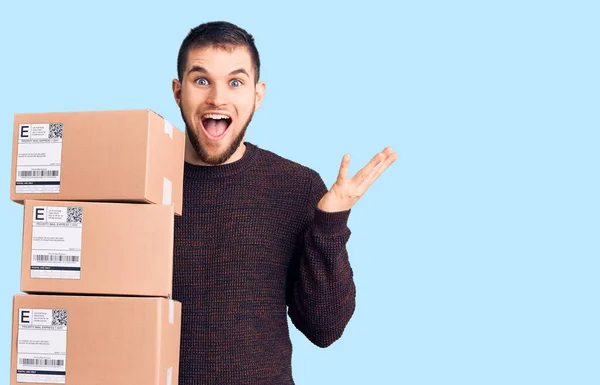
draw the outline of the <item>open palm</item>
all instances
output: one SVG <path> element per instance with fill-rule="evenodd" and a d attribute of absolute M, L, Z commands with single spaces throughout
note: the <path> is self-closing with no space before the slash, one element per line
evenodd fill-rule
<path fill-rule="evenodd" d="M 344 155 L 339 171 L 337 179 L 329 191 L 322 197 L 317 206 L 321 210 L 331 212 L 344 211 L 350 209 L 364 194 L 367 190 L 380 175 L 398 158 L 398 154 L 393 152 L 392 147 L 386 147 L 383 151 L 375 155 L 368 164 L 356 173 L 352 178 L 348 178 L 348 170 L 350 162 L 350 158 L 349 154 Z"/>

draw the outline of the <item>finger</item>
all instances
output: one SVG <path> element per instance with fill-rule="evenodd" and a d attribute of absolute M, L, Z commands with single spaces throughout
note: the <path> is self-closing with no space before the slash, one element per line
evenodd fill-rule
<path fill-rule="evenodd" d="M 391 153 L 386 159 L 377 170 L 372 177 L 372 179 L 369 184 L 371 184 L 382 175 L 382 173 L 398 159 L 399 155 L 396 153 Z"/>
<path fill-rule="evenodd" d="M 377 164 L 371 171 L 360 183 L 359 188 L 361 188 L 366 185 L 368 186 L 373 179 L 377 172 L 382 166 L 387 158 L 386 156 L 382 161 Z"/>
<path fill-rule="evenodd" d="M 350 160 L 350 154 L 345 154 L 342 159 L 338 175 L 338 181 L 343 181 L 347 179 L 348 171 Z"/>
<path fill-rule="evenodd" d="M 372 185 L 387 168 L 396 161 L 399 156 L 397 153 L 392 153 L 386 157 L 386 159 L 377 166 L 373 173 L 370 174 L 369 177 L 364 180 L 359 187 L 360 190 L 366 191 L 366 189 Z"/>
<path fill-rule="evenodd" d="M 356 178 L 359 183 L 360 183 L 366 179 L 371 172 L 373 172 L 374 168 L 385 159 L 385 155 L 382 152 L 378 153 L 372 158 L 368 164 L 356 173 L 353 179 Z"/>

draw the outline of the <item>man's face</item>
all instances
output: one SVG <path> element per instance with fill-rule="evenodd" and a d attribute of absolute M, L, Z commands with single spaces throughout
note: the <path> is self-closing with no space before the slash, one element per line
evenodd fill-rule
<path fill-rule="evenodd" d="M 246 129 L 250 122 L 254 113 L 260 106 L 264 93 L 265 83 L 255 83 L 252 63 L 249 51 L 244 47 L 227 50 L 209 47 L 189 50 L 186 67 L 181 82 L 173 80 L 173 91 L 184 121 L 189 142 L 200 161 L 207 164 L 216 165 L 239 159 L 243 151 L 242 145 Z"/>

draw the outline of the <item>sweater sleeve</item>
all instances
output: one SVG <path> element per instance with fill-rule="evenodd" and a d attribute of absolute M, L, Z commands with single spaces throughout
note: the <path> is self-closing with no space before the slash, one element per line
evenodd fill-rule
<path fill-rule="evenodd" d="M 350 265 L 346 245 L 351 233 L 347 225 L 350 210 L 332 213 L 319 210 L 316 206 L 320 199 L 328 190 L 318 174 L 313 173 L 310 192 L 307 202 L 305 225 L 298 238 L 295 254 L 291 262 L 287 297 L 288 313 L 293 324 L 301 332 L 313 343 L 320 347 L 327 347 L 340 338 L 354 312 L 356 292 L 352 269 Z"/>

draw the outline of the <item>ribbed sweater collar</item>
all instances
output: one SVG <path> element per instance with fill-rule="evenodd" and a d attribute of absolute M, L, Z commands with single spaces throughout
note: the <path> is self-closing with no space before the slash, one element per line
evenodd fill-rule
<path fill-rule="evenodd" d="M 242 157 L 238 160 L 234 162 L 222 165 L 212 166 L 195 165 L 187 162 L 184 163 L 184 178 L 190 178 L 194 179 L 199 178 L 221 178 L 231 176 L 239 173 L 247 169 L 252 163 L 258 153 L 258 147 L 252 143 L 244 142 L 246 149 Z"/>

